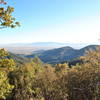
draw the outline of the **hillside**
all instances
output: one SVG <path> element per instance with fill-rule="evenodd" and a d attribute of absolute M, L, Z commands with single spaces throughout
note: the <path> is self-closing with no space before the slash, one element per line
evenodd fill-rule
<path fill-rule="evenodd" d="M 87 45 L 88 44 L 81 44 L 67 43 L 63 43 L 49 42 L 36 42 L 34 43 L 22 43 L 8 44 L 0 44 L 0 48 L 4 48 L 10 52 L 14 53 L 15 54 L 24 54 L 29 55 L 35 52 L 36 51 L 44 50 L 48 50 L 52 49 L 59 48 L 67 46 L 70 46 L 74 48 L 81 48 Z"/>
<path fill-rule="evenodd" d="M 81 49 L 75 49 L 71 47 L 68 47 L 70 46 L 55 49 L 45 51 L 41 53 L 34 54 L 30 55 L 28 55 L 25 57 L 32 58 L 35 56 L 38 56 L 43 62 L 53 64 L 62 62 L 66 61 L 70 61 L 75 59 L 81 56 L 84 56 L 86 52 L 86 51 L 91 49 L 92 50 L 96 49 L 96 47 L 100 47 L 99 45 L 91 45 L 87 46 Z"/>
<path fill-rule="evenodd" d="M 20 64 L 24 64 L 30 62 L 30 59 L 25 57 L 21 55 L 18 55 L 11 53 L 10 52 L 8 58 L 11 58 L 15 60 L 13 61 L 17 62 L 15 63 L 19 65 Z"/>

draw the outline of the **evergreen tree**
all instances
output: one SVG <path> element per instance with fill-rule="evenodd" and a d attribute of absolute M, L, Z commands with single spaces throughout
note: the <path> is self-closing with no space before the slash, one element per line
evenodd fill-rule
<path fill-rule="evenodd" d="M 9 27 L 13 28 L 17 26 L 20 26 L 19 22 L 16 22 L 14 17 L 12 15 L 13 11 L 14 13 L 14 8 L 9 6 L 5 7 L 7 6 L 4 6 L 4 5 L 8 4 L 3 0 L 0 0 L 0 29 L 4 28 Z M 3 6 L 2 6 L 2 5 L 3 5 Z"/>
<path fill-rule="evenodd" d="M 7 98 L 10 94 L 14 86 L 9 84 L 9 81 L 8 74 L 11 70 L 12 71 L 14 66 L 12 65 L 14 64 L 13 60 L 8 59 L 5 57 L 9 54 L 3 49 L 1 49 L 0 52 L 0 99 L 6 99 L 6 96 Z"/>

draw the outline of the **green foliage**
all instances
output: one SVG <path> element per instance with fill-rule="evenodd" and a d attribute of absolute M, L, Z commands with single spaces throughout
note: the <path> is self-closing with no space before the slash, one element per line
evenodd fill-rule
<path fill-rule="evenodd" d="M 44 100 L 64 100 L 64 99 L 67 95 L 66 88 L 61 86 L 66 86 L 62 84 L 61 83 L 62 79 L 57 76 L 55 72 L 55 68 L 53 68 L 53 67 L 49 65 L 45 65 L 42 70 L 42 71 L 37 74 L 35 78 L 35 84 L 34 82 L 33 87 L 35 91 L 35 96 L 38 98 L 44 98 Z"/>
<path fill-rule="evenodd" d="M 4 69 L 9 72 L 10 71 L 14 70 L 15 66 L 15 63 L 13 59 L 8 59 L 7 56 L 9 55 L 8 52 L 3 49 L 0 49 L 0 68 Z"/>
<path fill-rule="evenodd" d="M 86 55 L 79 58 L 81 59 L 85 62 L 83 63 L 87 63 L 92 64 L 90 65 L 96 67 L 100 66 L 100 47 L 98 47 L 94 50 L 90 50 L 86 51 Z"/>
<path fill-rule="evenodd" d="M 0 67 L 3 68 L 7 68 L 9 70 L 13 70 L 15 67 L 15 63 L 13 59 L 0 59 Z"/>
<path fill-rule="evenodd" d="M 65 75 L 69 69 L 69 67 L 67 63 L 63 63 L 65 64 L 57 64 L 55 67 L 55 71 L 58 76 L 59 77 L 63 77 L 63 75 Z"/>
<path fill-rule="evenodd" d="M 31 62 L 34 68 L 35 74 L 37 74 L 42 71 L 43 63 L 38 57 L 36 57 L 32 59 L 32 62 Z"/>
<path fill-rule="evenodd" d="M 36 81 L 34 85 L 35 88 L 36 86 L 36 91 L 38 88 L 39 91 L 37 92 L 41 93 L 36 95 L 46 98 L 44 99 L 46 100 L 54 100 L 52 99 L 54 95 L 55 94 L 52 94 L 54 90 L 55 92 L 54 82 L 56 79 L 55 72 L 54 74 L 54 69 L 52 67 L 48 66 L 47 66 L 42 69 L 44 70 L 39 73 L 38 74 L 36 77 Z"/>
<path fill-rule="evenodd" d="M 51 65 L 47 64 L 43 64 L 39 58 L 38 57 L 34 58 L 30 64 L 26 64 L 16 67 L 13 68 L 12 66 L 16 66 L 15 65 L 12 59 L 9 59 L 5 56 L 8 56 L 8 53 L 3 49 L 1 49 L 0 52 L 1 57 L 0 58 L 0 87 L 3 87 L 1 88 L 0 89 L 0 99 L 8 99 L 8 96 L 12 96 L 11 97 L 10 99 L 17 100 L 31 100 L 29 99 L 38 100 L 99 100 L 100 96 L 100 54 L 100 50 L 98 49 L 95 50 L 97 51 L 88 51 L 87 55 L 83 57 L 81 57 L 84 62 L 83 64 L 77 64 L 76 66 L 72 66 L 72 68 L 69 67 L 68 64 L 64 63 L 65 64 L 58 64 L 52 67 Z"/>
<path fill-rule="evenodd" d="M 12 72 L 9 74 L 10 82 L 13 86 L 14 84 L 14 88 L 12 93 L 13 99 L 18 100 L 27 100 L 31 97 L 34 92 L 32 89 L 32 83 L 34 82 L 35 74 L 34 76 L 35 71 L 34 73 L 34 69 L 30 64 L 26 64 L 28 65 L 21 66 L 17 68 Z"/>
<path fill-rule="evenodd" d="M 6 97 L 10 95 L 13 88 L 13 87 L 14 86 L 9 84 L 9 80 L 6 73 L 0 70 L 0 99 L 6 99 Z"/>
<path fill-rule="evenodd" d="M 76 98 L 76 100 L 99 100 L 100 92 L 100 82 L 99 84 L 100 80 L 100 66 L 99 68 L 95 68 L 91 66 L 87 66 L 89 65 L 87 64 L 85 65 L 74 67 L 70 70 L 66 76 L 66 79 L 68 82 L 66 86 L 68 90 L 68 100 L 74 100 L 72 99 Z"/>
<path fill-rule="evenodd" d="M 8 51 L 7 53 L 4 49 L 1 49 L 0 52 L 0 99 L 6 99 L 6 97 L 10 95 L 12 88 L 13 90 L 13 85 L 10 85 L 9 83 L 8 72 L 14 69 L 13 68 L 12 66 L 14 66 L 14 63 L 12 59 L 7 59 L 6 56 L 8 55 Z"/>
<path fill-rule="evenodd" d="M 9 6 L 7 7 L 3 6 L 5 7 L 0 7 L 0 29 L 8 27 L 15 28 L 16 26 L 20 26 L 20 23 L 15 21 L 15 19 L 12 15 L 13 11 L 14 13 L 14 8 Z M 2 3 L 4 2 L 3 0 Z"/>
<path fill-rule="evenodd" d="M 34 60 L 33 58 L 32 63 L 36 65 L 37 64 L 38 65 L 42 65 L 44 63 L 39 59 L 40 58 L 36 56 L 35 58 L 34 56 Z"/>
<path fill-rule="evenodd" d="M 6 51 L 4 50 L 6 49 L 0 49 L 0 58 L 4 58 L 4 57 L 8 56 L 8 52 Z"/>

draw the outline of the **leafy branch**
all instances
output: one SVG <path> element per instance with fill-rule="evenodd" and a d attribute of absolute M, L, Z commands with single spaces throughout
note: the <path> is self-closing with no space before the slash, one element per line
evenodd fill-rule
<path fill-rule="evenodd" d="M 16 20 L 12 15 L 13 11 L 14 13 L 14 8 L 9 6 L 5 7 L 0 7 L 0 29 L 8 27 L 15 28 L 16 26 L 20 26 L 20 23 L 15 21 Z M 6 4 L 4 5 L 8 4 L 3 0 L 0 0 L 0 4 L 4 4 L 2 5 Z"/>

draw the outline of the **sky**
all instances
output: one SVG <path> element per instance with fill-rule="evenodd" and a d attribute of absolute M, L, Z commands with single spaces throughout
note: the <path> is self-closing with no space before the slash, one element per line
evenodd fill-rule
<path fill-rule="evenodd" d="M 100 0 L 6 0 L 11 7 L 12 5 L 15 9 L 15 12 L 12 14 L 17 18 L 15 19 L 21 23 L 21 27 L 18 27 L 14 29 L 8 28 L 0 30 L 0 44 L 19 43 L 23 43 L 42 42 L 52 42 L 71 43 L 99 43 L 100 33 Z"/>

